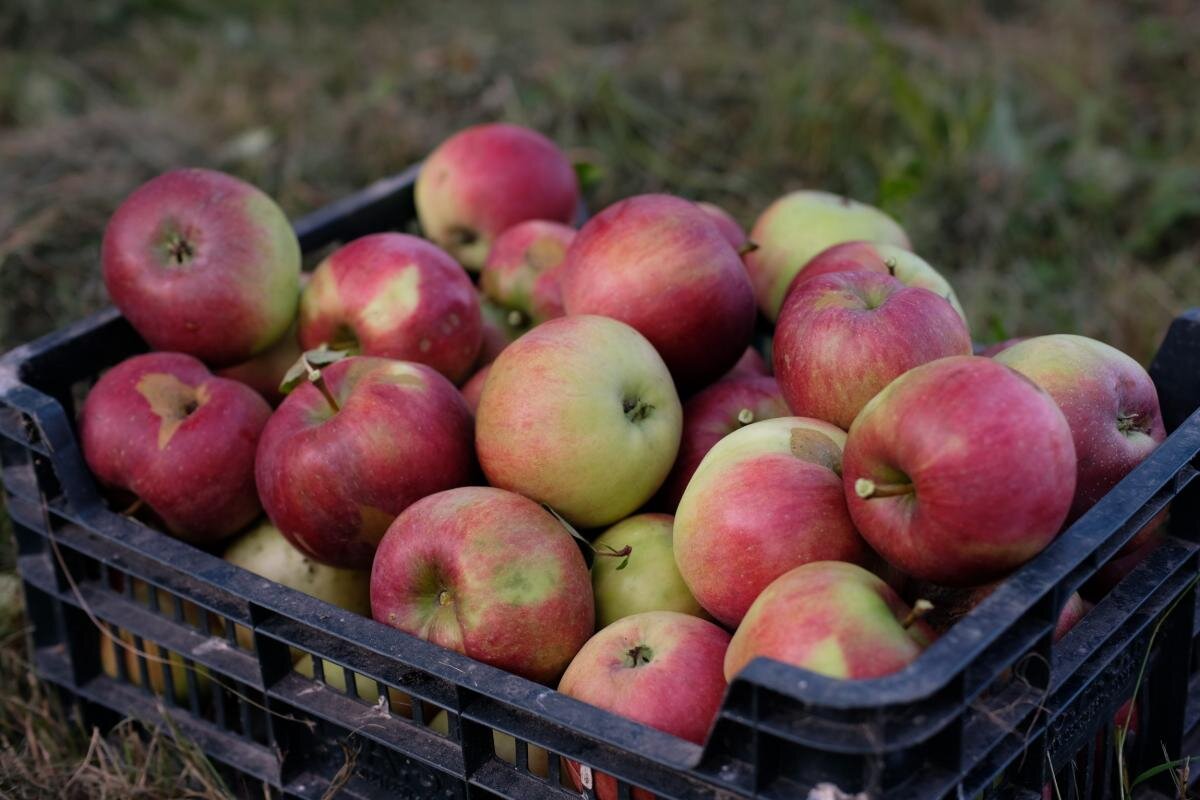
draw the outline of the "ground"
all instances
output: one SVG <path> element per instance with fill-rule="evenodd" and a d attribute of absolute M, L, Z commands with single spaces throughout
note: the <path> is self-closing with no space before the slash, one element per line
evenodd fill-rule
<path fill-rule="evenodd" d="M 601 169 L 592 207 L 638 192 L 667 191 L 722 204 L 747 225 L 775 196 L 795 187 L 821 187 L 879 205 L 903 222 L 920 253 L 953 281 L 979 341 L 1052 331 L 1078 332 L 1103 339 L 1147 361 L 1173 313 L 1200 300 L 1200 121 L 1194 98 L 1200 71 L 1200 5 L 1190 2 L 958 2 L 766 3 L 636 2 L 413 3 L 196 0 L 99 0 L 62 6 L 43 0 L 7 0 L 0 10 L 0 351 L 104 305 L 97 246 L 107 217 L 126 192 L 161 170 L 184 164 L 226 169 L 262 186 L 296 216 L 416 161 L 446 135 L 469 123 L 502 118 L 539 128 Z M 64 790 L 91 741 L 86 733 L 68 737 L 32 688 L 0 700 L 0 795 L 78 794 L 89 771 Z M 4 657 L 0 685 L 24 685 L 19 613 L 0 614 Z M 41 788 L 12 777 L 21 763 L 41 765 Z M 0 580 L 0 603 L 14 608 L 11 572 Z M 0 569 L 12 570 L 6 532 Z M 142 797 L 165 791 L 151 779 Z"/>

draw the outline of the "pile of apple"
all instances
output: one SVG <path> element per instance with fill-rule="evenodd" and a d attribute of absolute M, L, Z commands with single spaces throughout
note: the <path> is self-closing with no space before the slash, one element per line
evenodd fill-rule
<path fill-rule="evenodd" d="M 112 299 L 155 352 L 130 358 L 104 374 L 86 400 L 79 424 L 86 461 L 114 498 L 180 538 L 208 548 L 252 527 L 228 552 L 233 561 L 412 634 L 694 742 L 704 740 L 729 680 L 760 655 L 843 679 L 866 679 L 899 671 L 1001 579 L 1035 556 L 1165 438 L 1155 388 L 1138 363 L 1106 344 L 1071 334 L 1034 337 L 976 356 L 963 310 L 946 280 L 916 254 L 901 226 L 876 208 L 815 190 L 789 193 L 763 211 L 748 237 L 720 208 L 667 195 L 639 195 L 611 205 L 574 231 L 581 193 L 570 160 L 546 137 L 514 125 L 472 127 L 448 139 L 424 162 L 415 199 L 425 239 L 395 232 L 364 236 L 327 255 L 304 285 L 298 242 L 285 216 L 266 194 L 230 176 L 194 168 L 165 174 L 140 187 L 116 210 L 103 240 L 103 274 Z M 1098 597 L 1156 543 L 1153 530 L 1135 541 L 1090 589 Z M 772 373 L 751 345 L 757 321 L 773 323 Z M 1060 629 L 1087 608 L 1073 597 Z"/>

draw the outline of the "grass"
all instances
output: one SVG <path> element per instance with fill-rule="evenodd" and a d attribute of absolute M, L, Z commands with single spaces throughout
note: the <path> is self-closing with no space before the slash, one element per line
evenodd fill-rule
<path fill-rule="evenodd" d="M 0 351 L 41 334 L 106 303 L 98 269 L 98 243 L 107 217 L 125 193 L 158 172 L 184 163 L 238 173 L 269 191 L 295 216 L 415 161 L 453 130 L 477 121 L 505 119 L 537 127 L 602 168 L 593 206 L 638 192 L 669 191 L 722 204 L 748 225 L 775 196 L 801 186 L 828 188 L 879 205 L 903 221 L 919 251 L 954 283 L 980 342 L 1056 330 L 1092 334 L 1148 361 L 1172 315 L 1200 298 L 1200 116 L 1195 113 L 1194 88 L 1200 75 L 1200 6 L 1186 2 L 959 3 L 928 0 L 893 3 L 765 2 L 749 6 L 693 2 L 562 3 L 540 0 L 516 4 L 347 2 L 195 0 L 93 0 L 66 13 L 47 0 L 9 0 L 0 13 Z M 7 721 L 0 737 L 1 765 L 35 764 L 61 779 L 88 754 L 101 759 L 86 732 L 52 737 L 44 761 L 24 749 L 44 739 L 16 733 Z M 17 614 L 5 615 L 2 684 L 25 686 Z M 12 550 L 0 549 L 0 570 L 12 570 Z M 22 711 L 39 726 L 49 716 Z"/>

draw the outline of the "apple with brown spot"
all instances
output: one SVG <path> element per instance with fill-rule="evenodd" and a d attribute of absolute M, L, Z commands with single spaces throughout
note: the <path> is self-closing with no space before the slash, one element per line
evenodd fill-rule
<path fill-rule="evenodd" d="M 772 582 L 754 602 L 732 638 L 724 663 L 724 673 L 730 681 L 756 657 L 766 657 L 836 678 L 858 680 L 876 678 L 899 671 L 916 659 L 936 636 L 881 578 L 857 565 L 827 560 L 798 566 Z"/>
<path fill-rule="evenodd" d="M 869 553 L 848 515 L 840 475 L 845 434 L 838 428 L 817 420 L 794 417 L 783 417 L 750 424 L 717 442 L 700 463 L 679 504 L 674 527 L 674 548 L 677 565 L 693 595 L 713 617 L 729 627 L 737 626 L 758 595 L 776 578 L 798 565 L 814 561 L 863 561 Z"/>
<path fill-rule="evenodd" d="M 774 378 L 760 375 L 735 375 L 716 382 L 687 400 L 683 407 L 683 427 L 679 451 L 674 465 L 655 501 L 656 507 L 673 514 L 687 486 L 704 456 L 724 437 L 754 422 L 792 415 Z"/>
<path fill-rule="evenodd" d="M 528 128 L 504 123 L 477 125 L 460 131 L 439 145 L 423 163 L 415 188 L 415 204 L 424 235 L 448 251 L 467 269 L 477 271 L 483 266 L 496 236 L 522 221 L 536 219 L 570 223 L 580 202 L 579 185 L 573 166 L 564 153 L 548 138 Z"/>
<path fill-rule="evenodd" d="M 160 175 L 138 188 L 118 208 L 106 226 L 101 252 L 104 281 L 111 300 L 153 349 L 187 353 L 219 367 L 243 361 L 269 347 L 284 334 L 295 313 L 301 257 L 297 238 L 286 216 L 270 197 L 252 185 L 224 173 L 201 169 L 179 169 Z"/>
<path fill-rule="evenodd" d="M 484 295 L 501 308 L 519 313 L 524 322 L 536 324 L 546 320 L 541 316 L 548 313 L 547 297 L 548 287 L 542 285 L 536 315 L 534 297 L 538 280 L 562 263 L 568 248 L 576 234 L 574 229 L 564 224 L 543 220 L 528 220 L 506 230 L 497 237 L 489 253 L 480 275 L 480 288 Z"/>
<path fill-rule="evenodd" d="M 330 348 L 365 355 L 428 364 L 457 384 L 469 374 L 482 344 L 481 312 L 474 287 L 466 274 L 445 252 L 419 237 L 397 233 L 381 233 L 361 237 L 339 248 L 318 266 L 301 297 L 298 326 L 300 344 L 305 351 L 327 344 Z"/>
<path fill-rule="evenodd" d="M 578 233 L 561 268 L 562 294 L 567 315 L 598 314 L 628 323 L 648 339 L 665 361 L 678 385 L 684 390 L 702 387 L 732 368 L 749 344 L 755 320 L 753 292 L 739 256 L 705 214 L 694 203 L 668 195 L 641 195 L 618 202 L 588 221 Z"/>
<path fill-rule="evenodd" d="M 832 273 L 799 283 L 787 298 L 777 324 L 773 347 L 774 372 L 787 403 L 796 415 L 817 418 L 847 430 L 865 404 L 893 380 L 914 367 L 947 356 L 971 354 L 972 340 L 963 320 L 946 299 L 923 288 L 908 287 L 889 275 L 858 271 Z"/>
<path fill-rule="evenodd" d="M 696 744 L 703 744 L 719 710 L 726 687 L 722 666 L 731 637 L 715 624 L 694 616 L 670 611 L 651 611 L 628 616 L 604 628 L 583 646 L 564 674 L 557 689 L 565 695 Z M 610 775 L 593 774 L 595 795 L 601 800 L 615 800 L 618 795 L 617 783 Z M 577 788 L 582 785 L 580 764 L 567 760 L 568 773 Z M 654 795 L 636 787 L 631 794 L 637 800 L 650 800 Z"/>
<path fill-rule="evenodd" d="M 470 483 L 475 477 L 471 413 L 459 391 L 444 377 L 426 365 L 368 357 L 351 357 L 322 368 L 319 383 L 304 383 L 292 391 L 268 422 L 259 445 L 256 468 L 258 490 L 269 518 L 294 545 L 317 561 L 337 567 L 363 570 L 370 566 L 377 543 L 396 516 L 414 501 L 438 491 Z"/>
<path fill-rule="evenodd" d="M 415 503 L 396 519 L 379 545 L 371 575 L 371 607 L 376 620 L 465 655 L 543 684 L 557 679 L 593 631 L 594 609 L 590 577 L 583 556 L 572 537 L 552 515 L 529 499 L 492 487 L 464 487 L 434 494 Z"/>
<path fill-rule="evenodd" d="M 260 395 L 239 382 L 214 376 L 197 358 L 180 353 L 152 353 L 128 358 L 104 374 L 86 397 L 80 419 L 80 435 L 85 461 L 102 484 L 133 493 L 159 517 L 174 536 L 194 543 L 209 543 L 229 535 L 251 523 L 261 510 L 255 490 L 254 471 L 256 445 L 272 411 Z"/>

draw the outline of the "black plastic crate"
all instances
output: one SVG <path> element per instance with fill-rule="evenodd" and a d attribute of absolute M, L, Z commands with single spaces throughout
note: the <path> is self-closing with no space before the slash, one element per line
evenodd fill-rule
<path fill-rule="evenodd" d="M 146 347 L 115 309 L 109 309 L 7 354 L 0 362 L 0 462 L 31 628 L 28 645 L 36 671 L 91 723 L 107 726 L 128 715 L 153 725 L 168 718 L 174 730 L 193 739 L 249 793 L 317 799 L 336 787 L 347 797 L 574 797 L 559 755 L 580 763 L 620 779 L 620 798 L 640 787 L 667 798 L 802 797 L 820 782 L 887 798 L 1037 797 L 1052 779 L 1062 797 L 1116 797 L 1113 714 L 1137 689 L 1140 731 L 1127 744 L 1124 759 L 1130 776 L 1200 747 L 1200 692 L 1190 692 L 1198 576 L 1196 475 L 1200 434 L 1200 310 L 1175 320 L 1152 367 L 1171 435 L 1156 452 L 1079 521 L 899 674 L 871 681 L 842 682 L 760 658 L 730 685 L 717 724 L 703 748 L 615 716 L 261 578 L 108 509 L 82 459 L 73 422 L 79 402 L 101 371 Z M 306 253 L 374 231 L 413 226 L 413 168 L 296 222 Z M 1065 599 L 1170 503 L 1170 538 L 1096 606 L 1057 646 L 1050 634 Z M 157 658 L 128 656 L 103 646 L 100 625 Z M 1165 770 L 1143 786 L 1174 794 L 1171 772 Z M 296 650 L 314 655 L 308 677 L 292 667 Z"/>

